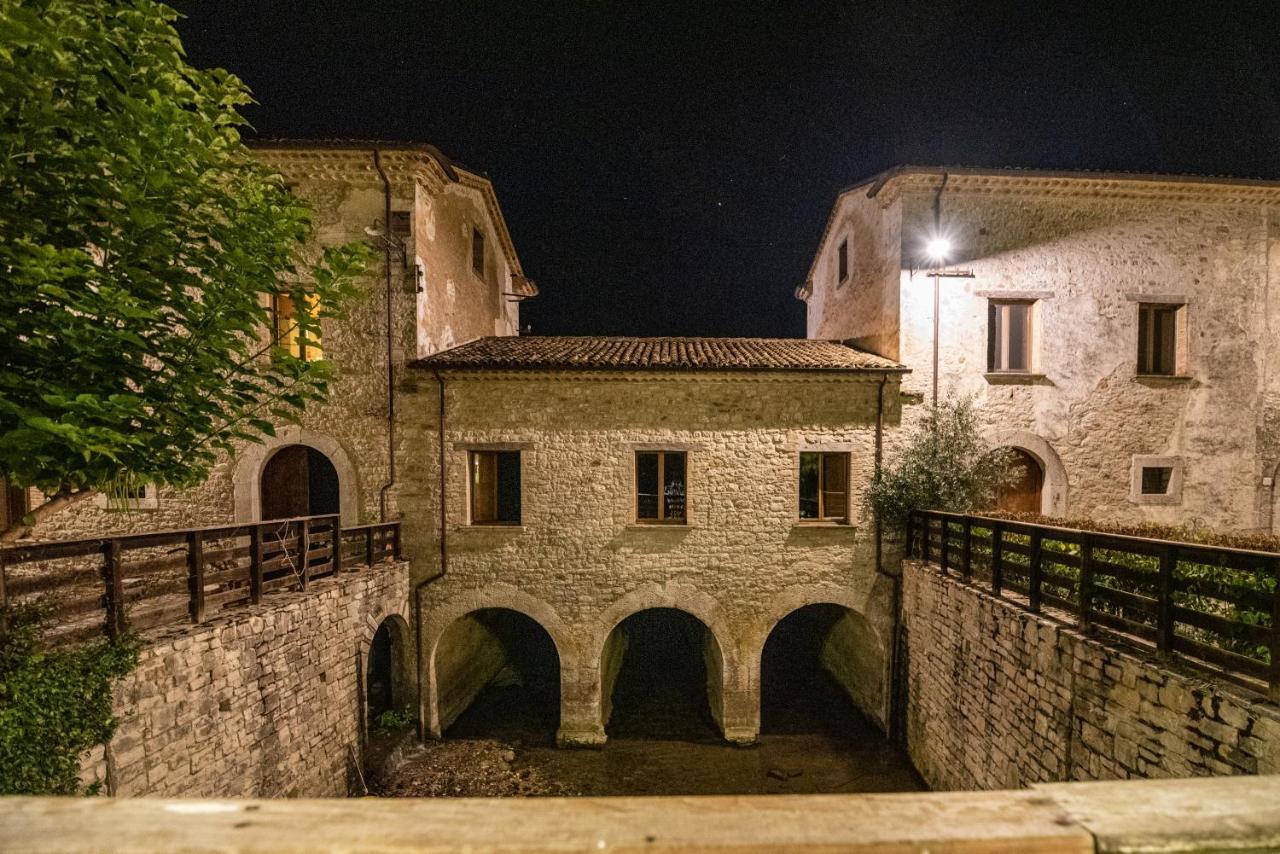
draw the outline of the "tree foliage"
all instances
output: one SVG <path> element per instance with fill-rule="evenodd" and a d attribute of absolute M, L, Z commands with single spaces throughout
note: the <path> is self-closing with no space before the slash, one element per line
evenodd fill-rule
<path fill-rule="evenodd" d="M 312 231 L 307 206 L 249 152 L 239 134 L 245 124 L 237 110 L 252 100 L 243 83 L 223 70 L 197 70 L 186 63 L 170 7 L 147 0 L 0 0 L 0 208 L 0 470 L 11 482 L 60 497 L 127 484 L 190 485 L 205 478 L 218 450 L 273 433 L 273 422 L 295 419 L 305 405 L 326 395 L 330 367 L 324 362 L 307 362 L 272 344 L 269 328 L 271 298 L 286 293 L 300 306 L 311 294 L 320 308 L 294 317 L 302 340 L 316 341 L 321 320 L 337 313 L 367 262 L 367 249 L 359 245 L 308 251 Z"/>
<path fill-rule="evenodd" d="M 139 648 L 135 640 L 103 641 L 82 648 L 59 650 L 40 649 L 40 613 L 29 608 L 12 611 L 7 631 L 0 633 L 0 795 L 27 794 L 67 795 L 85 792 L 79 777 L 81 758 L 87 750 L 110 739 L 117 723 L 112 710 L 112 683 L 135 667 Z"/>
<path fill-rule="evenodd" d="M 929 509 L 962 512 L 990 507 L 1007 476 L 1007 460 L 1002 452 L 993 450 L 982 440 L 972 401 L 966 398 L 949 398 L 927 413 L 908 433 L 904 445 L 894 460 L 875 476 L 865 500 L 889 532 L 904 531 L 911 510 Z"/>

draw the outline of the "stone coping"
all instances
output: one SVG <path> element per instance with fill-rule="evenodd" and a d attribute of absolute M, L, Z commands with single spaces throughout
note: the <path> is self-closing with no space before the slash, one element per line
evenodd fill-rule
<path fill-rule="evenodd" d="M 0 798 L 0 849 L 39 852 L 138 851 L 490 851 L 662 851 L 1035 852 L 1271 850 L 1280 845 L 1280 776 L 1044 785 L 1021 791 L 862 795 L 481 799 L 299 800 L 188 800 L 77 798 Z"/>

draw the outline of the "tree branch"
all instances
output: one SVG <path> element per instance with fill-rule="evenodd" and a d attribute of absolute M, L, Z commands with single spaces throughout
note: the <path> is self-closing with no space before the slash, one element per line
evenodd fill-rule
<path fill-rule="evenodd" d="M 0 533 L 0 544 L 9 544 L 29 534 L 39 523 L 96 493 L 94 489 L 87 488 L 73 491 L 66 489 L 59 492 Z"/>

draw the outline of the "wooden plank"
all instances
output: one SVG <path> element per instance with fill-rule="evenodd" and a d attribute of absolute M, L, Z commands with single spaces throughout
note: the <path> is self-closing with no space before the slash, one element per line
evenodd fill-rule
<path fill-rule="evenodd" d="M 1272 594 L 1215 579 L 1198 578 L 1174 578 L 1174 591 L 1207 597 L 1250 610 L 1266 613 L 1270 613 Z"/>
<path fill-rule="evenodd" d="M 1172 647 L 1176 652 L 1208 662 L 1231 672 L 1242 674 L 1264 680 L 1268 678 L 1268 664 L 1215 646 L 1204 644 L 1178 634 L 1173 640 Z"/>
<path fill-rule="evenodd" d="M 1175 628 L 1173 612 L 1173 579 L 1177 563 L 1177 551 L 1175 547 L 1167 545 L 1161 549 L 1159 577 L 1157 625 L 1157 649 L 1162 652 L 1171 652 Z"/>
<path fill-rule="evenodd" d="M 1147 624 L 1137 622 L 1103 611 L 1095 609 L 1092 613 L 1092 622 L 1131 636 L 1154 642 L 1156 631 L 1154 627 Z"/>
<path fill-rule="evenodd" d="M 205 567 L 203 551 L 203 534 L 198 531 L 190 531 L 187 536 L 188 555 L 189 609 L 191 622 L 199 624 L 206 620 L 205 588 Z"/>
<path fill-rule="evenodd" d="M 1102 585 L 1095 585 L 1093 591 L 1095 600 L 1100 599 L 1124 607 L 1139 611 L 1153 618 L 1157 617 L 1159 613 L 1159 604 L 1155 599 L 1131 593 Z"/>
<path fill-rule="evenodd" d="M 1154 572 L 1145 572 L 1116 564 L 1099 557 L 1095 549 L 1093 556 L 1093 568 L 1095 579 L 1099 576 L 1107 576 L 1139 586 L 1143 586 L 1155 591 L 1158 586 L 1158 574 Z"/>
<path fill-rule="evenodd" d="M 103 577 L 105 588 L 104 603 L 106 633 L 113 641 L 123 637 L 126 631 L 123 590 L 122 550 L 119 540 L 107 540 L 104 547 Z"/>
<path fill-rule="evenodd" d="M 1265 646 L 1269 641 L 1272 633 L 1270 628 L 1246 623 L 1175 605 L 1172 609 L 1173 619 L 1177 622 L 1232 639 L 1239 639 Z"/>

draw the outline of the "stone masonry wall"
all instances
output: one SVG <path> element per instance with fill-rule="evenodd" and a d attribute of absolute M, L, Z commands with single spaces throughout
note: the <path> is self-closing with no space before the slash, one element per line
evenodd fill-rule
<path fill-rule="evenodd" d="M 845 606 L 865 625 L 863 676 L 883 683 L 891 615 L 891 580 L 875 572 L 874 527 L 860 505 L 874 469 L 878 376 L 826 377 L 741 372 L 727 375 L 602 372 L 531 373 L 476 372 L 447 375 L 445 452 L 448 572 L 422 589 L 423 718 L 434 731 L 444 724 L 438 702 L 447 694 L 436 653 L 447 628 L 475 609 L 498 607 L 521 611 L 545 628 L 559 651 L 562 683 L 561 740 L 591 743 L 602 741 L 608 706 L 602 664 L 613 628 L 630 614 L 652 607 L 681 608 L 712 630 L 721 659 L 708 670 L 723 675 L 722 691 L 710 693 L 729 739 L 751 741 L 759 728 L 759 656 L 775 623 L 805 604 L 828 603 Z M 418 371 L 416 392 L 407 401 L 403 478 L 404 542 L 414 561 L 415 580 L 439 573 L 439 387 L 429 372 Z M 684 450 L 688 456 L 688 525 L 646 525 L 634 523 L 633 454 L 642 449 Z M 467 451 L 488 449 L 521 451 L 522 519 L 518 527 L 468 524 Z M 798 470 L 800 450 L 849 451 L 852 525 L 810 524 L 798 520 Z M 889 431 L 898 419 L 896 380 L 889 379 L 885 393 L 885 420 Z M 882 697 L 879 686 L 862 694 L 864 700 Z M 885 710 L 872 706 L 867 712 L 882 722 Z"/>
<path fill-rule="evenodd" d="M 199 626 L 179 626 L 151 640 L 142 650 L 137 668 L 116 685 L 114 708 L 120 722 L 111 743 L 90 756 L 85 777 L 104 781 L 106 793 L 123 796 L 208 797 L 346 797 L 353 763 L 360 755 L 361 662 L 365 661 L 374 633 L 385 618 L 408 618 L 409 574 L 406 563 L 380 565 L 316 582 L 308 591 L 268 595 L 260 605 L 243 608 Z M 407 644 L 394 655 L 413 656 Z"/>
<path fill-rule="evenodd" d="M 1015 789 L 1042 782 L 1280 773 L 1280 709 L 1250 693 L 1187 668 L 1105 644 L 913 560 L 903 562 L 903 618 L 908 695 L 906 726 L 909 755 L 932 789 Z"/>

